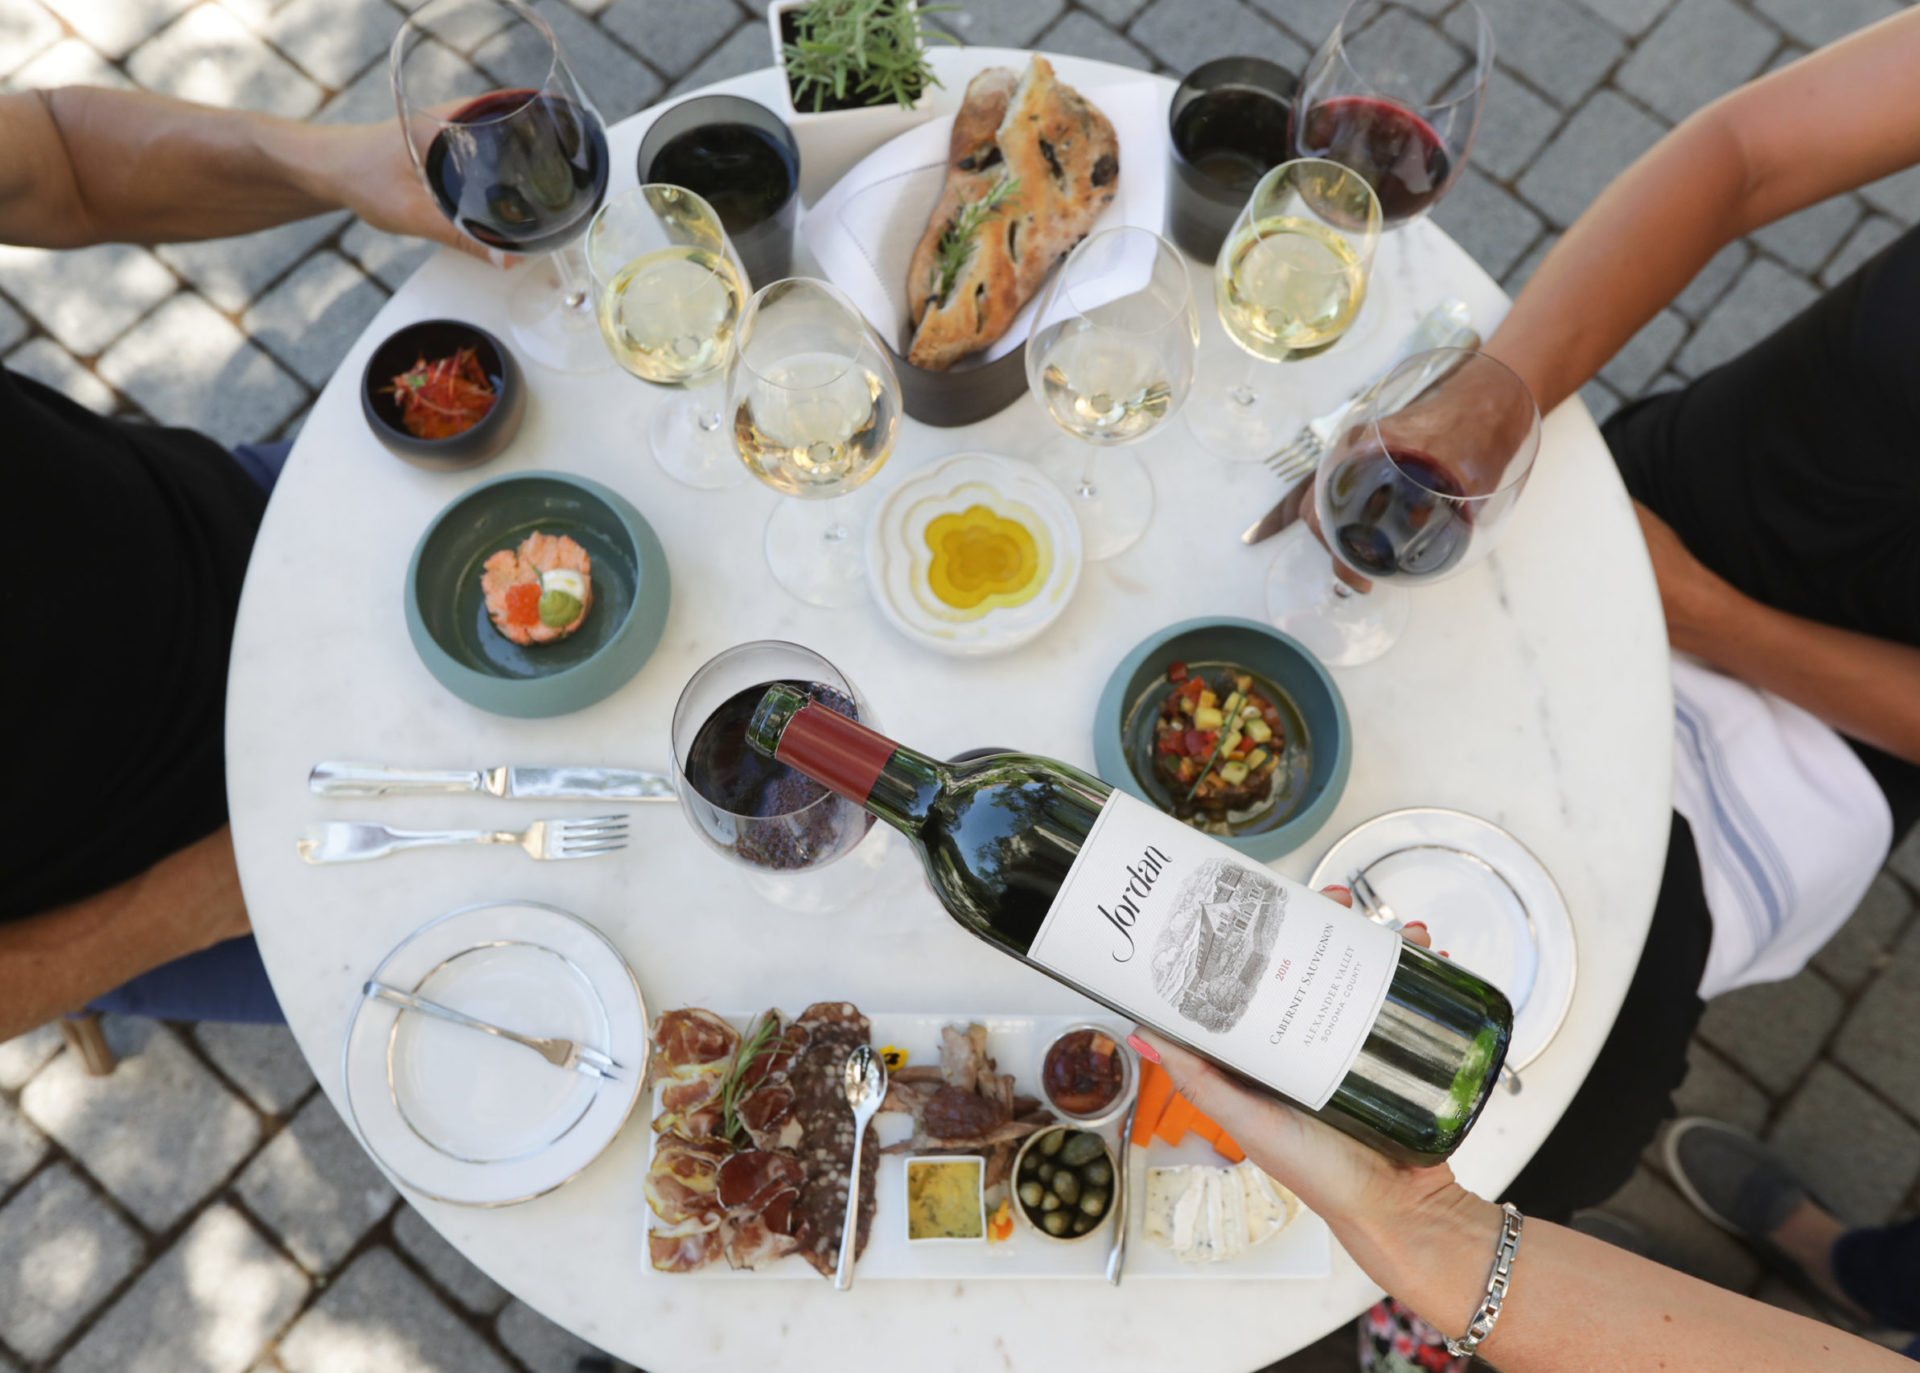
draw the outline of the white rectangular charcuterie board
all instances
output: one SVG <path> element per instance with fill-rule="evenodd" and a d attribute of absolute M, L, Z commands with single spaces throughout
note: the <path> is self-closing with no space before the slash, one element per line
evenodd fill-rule
<path fill-rule="evenodd" d="M 1007 1241 L 910 1243 L 906 1236 L 906 1154 L 883 1154 L 878 1171 L 876 1209 L 868 1243 L 857 1270 L 860 1279 L 1104 1279 L 1112 1222 L 1072 1245 L 1049 1242 L 1018 1222 Z M 1205 1140 L 1190 1134 L 1177 1148 L 1156 1137 L 1145 1147 L 1129 1151 L 1126 1278 L 1307 1279 L 1326 1277 L 1331 1271 L 1331 1238 L 1322 1220 L 1304 1209 L 1282 1233 L 1236 1259 L 1218 1263 L 1185 1263 L 1143 1237 L 1142 1223 L 1146 1168 L 1183 1164 L 1226 1164 Z M 1020 1093 L 1039 1097 L 1040 1059 L 1054 1037 L 1073 1024 L 1097 1023 L 1123 1038 L 1130 1028 L 1113 1021 L 1059 1016 L 943 1016 L 881 1013 L 870 1015 L 872 1045 L 903 1048 L 913 1064 L 938 1064 L 941 1027 L 978 1021 L 988 1028 L 988 1051 L 1002 1073 L 1013 1073 Z M 760 1270 L 732 1270 L 722 1257 L 690 1274 L 647 1273 L 661 1280 L 712 1279 L 823 1279 L 803 1259 L 790 1255 Z M 911 1124 L 904 1115 L 882 1114 L 873 1124 L 881 1146 L 909 1137 Z M 754 1014 L 725 1014 L 735 1028 L 745 1030 Z M 1112 1144 L 1119 1136 L 1118 1120 L 1098 1131 Z M 659 1113 L 658 1087 L 647 1120 Z"/>

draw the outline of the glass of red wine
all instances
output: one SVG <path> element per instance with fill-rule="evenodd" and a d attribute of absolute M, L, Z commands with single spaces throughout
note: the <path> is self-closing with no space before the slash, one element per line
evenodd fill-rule
<path fill-rule="evenodd" d="M 1313 524 L 1347 575 L 1329 573 L 1325 551 L 1305 521 L 1286 533 L 1267 578 L 1267 606 L 1273 623 L 1305 644 L 1323 663 L 1356 666 L 1382 655 L 1396 642 L 1409 617 L 1405 587 L 1453 576 L 1489 555 L 1514 509 L 1538 453 L 1541 423 L 1536 403 L 1523 381 L 1500 361 L 1474 350 L 1444 348 L 1411 355 L 1369 388 L 1349 429 L 1337 438 L 1314 478 Z"/>
<path fill-rule="evenodd" d="M 1491 25 L 1472 0 L 1464 0 L 1446 28 L 1467 38 L 1464 47 L 1408 6 L 1389 0 L 1352 0 L 1305 71 L 1293 110 L 1292 136 L 1296 154 L 1340 162 L 1366 177 L 1379 199 L 1384 228 L 1389 230 L 1421 217 L 1443 197 L 1468 162 L 1495 54 Z"/>
<path fill-rule="evenodd" d="M 389 70 L 400 120 L 416 170 L 435 203 L 458 229 L 497 255 L 540 256 L 511 293 L 510 309 L 515 342 L 535 362 L 565 372 L 593 372 L 607 367 L 587 276 L 568 251 L 586 230 L 605 195 L 610 169 L 604 122 L 569 68 L 547 23 L 520 0 L 428 0 L 406 18 L 390 49 Z"/>
<path fill-rule="evenodd" d="M 848 855 L 865 839 L 875 820 L 871 814 L 782 763 L 761 757 L 747 742 L 746 725 L 769 685 L 784 681 L 840 713 L 877 728 L 871 707 L 847 678 L 822 656 L 793 643 L 768 639 L 737 645 L 709 660 L 688 681 L 676 705 L 672 722 L 673 775 L 682 811 L 694 829 L 712 848 L 743 868 L 760 896 L 788 909 L 826 909 L 834 897 L 844 901 L 861 882 L 862 873 L 838 870 L 830 883 L 808 881 L 808 876 Z M 884 858 L 883 845 L 870 845 L 874 867 Z"/>

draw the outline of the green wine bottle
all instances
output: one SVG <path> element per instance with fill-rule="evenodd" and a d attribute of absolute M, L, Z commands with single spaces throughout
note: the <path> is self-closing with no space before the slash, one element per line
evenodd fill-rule
<path fill-rule="evenodd" d="M 1463 1140 L 1497 1082 L 1512 1028 L 1507 998 L 1490 984 L 1082 771 L 1042 757 L 1007 752 L 953 765 L 901 746 L 781 684 L 769 687 L 747 728 L 751 745 L 862 806 L 906 835 L 919 854 L 931 887 L 952 918 L 979 938 L 1217 1064 L 1243 1081 L 1281 1096 L 1390 1157 L 1418 1166 L 1443 1161 Z"/>

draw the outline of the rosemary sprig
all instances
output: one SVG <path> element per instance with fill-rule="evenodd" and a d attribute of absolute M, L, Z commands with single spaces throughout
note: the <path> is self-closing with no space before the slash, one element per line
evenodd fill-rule
<path fill-rule="evenodd" d="M 975 237 L 982 226 L 997 215 L 999 208 L 1020 189 L 1019 177 L 1004 177 L 979 199 L 962 205 L 941 236 L 937 249 L 937 295 L 940 305 L 945 305 L 971 254 Z"/>
<path fill-rule="evenodd" d="M 720 1138 L 736 1140 L 744 1128 L 737 1111 L 742 1080 L 748 1067 L 758 1058 L 770 1051 L 777 1052 L 778 1042 L 768 1043 L 779 1024 L 779 1016 L 769 1013 L 763 1015 L 749 1038 L 742 1043 L 729 1067 L 721 1091 L 722 1115 Z"/>
<path fill-rule="evenodd" d="M 925 43 L 935 39 L 958 43 L 952 35 L 921 25 L 916 16 L 956 8 L 952 5 L 921 5 L 916 13 L 904 0 L 813 0 L 791 11 L 796 41 L 783 44 L 783 58 L 797 108 L 810 98 L 813 112 L 821 111 L 829 98 L 843 104 L 880 105 L 892 100 L 904 108 L 911 107 L 928 85 L 941 85 L 926 58 Z"/>

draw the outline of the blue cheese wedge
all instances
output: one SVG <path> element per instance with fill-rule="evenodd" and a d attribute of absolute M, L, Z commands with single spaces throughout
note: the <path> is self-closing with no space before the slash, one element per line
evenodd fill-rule
<path fill-rule="evenodd" d="M 1185 1166 L 1148 1168 L 1143 1222 L 1146 1239 L 1171 1250 L 1179 1261 L 1197 1263 L 1223 1262 L 1235 1259 L 1283 1231 L 1300 1209 L 1299 1200 L 1250 1162 L 1228 1167 Z"/>

